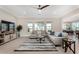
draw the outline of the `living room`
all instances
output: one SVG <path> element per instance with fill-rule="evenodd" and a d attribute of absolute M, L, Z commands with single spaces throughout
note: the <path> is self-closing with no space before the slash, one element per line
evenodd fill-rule
<path fill-rule="evenodd" d="M 78 27 L 79 25 L 77 26 L 79 19 L 78 21 L 79 6 L 64 5 L 60 6 L 62 5 L 20 5 L 18 6 L 14 5 L 16 6 L 10 5 L 3 5 L 5 6 L 0 6 L 0 34 L 4 37 L 0 38 L 1 43 L 0 44 L 1 45 L 0 48 L 0 53 L 51 53 L 64 54 L 71 53 L 69 54 L 75 53 L 79 53 L 78 50 L 79 48 L 77 47 L 75 47 L 75 45 L 70 48 L 70 45 L 72 45 L 75 43 L 69 44 L 71 43 L 68 43 L 66 48 L 69 47 L 68 51 L 65 51 L 67 50 L 62 48 L 62 40 L 63 38 L 65 39 L 69 38 L 66 36 L 73 35 L 75 36 L 76 33 L 76 38 L 79 38 L 77 37 L 79 34 L 78 29 L 79 27 Z M 22 44 L 23 47 L 23 44 L 26 45 L 25 43 L 22 42 L 28 41 L 30 42 L 32 41 L 30 38 L 29 41 L 27 37 L 32 37 L 33 35 L 33 41 L 37 43 L 40 41 L 39 45 L 36 44 L 38 48 L 36 48 L 32 46 L 29 48 L 27 48 L 31 43 L 28 43 L 27 45 L 26 48 L 22 47 L 19 49 L 18 47 Z M 35 32 L 39 32 L 39 34 L 41 30 L 41 33 L 45 35 L 47 34 L 47 36 L 46 37 L 38 37 L 38 36 L 39 35 Z M 22 30 L 20 31 L 17 30 L 17 27 L 20 26 Z M 64 36 L 63 34 L 61 35 L 60 35 L 63 31 L 65 32 L 65 36 L 66 37 L 61 37 Z M 42 44 L 45 43 L 46 47 L 44 46 L 41 47 L 40 45 Z M 34 48 L 34 52 L 27 52 L 28 50 L 32 51 Z M 42 38 L 45 38 L 45 40 L 43 43 Z M 53 35 L 57 35 L 57 37 L 53 37 Z M 39 40 L 35 39 L 34 39 L 34 38 L 38 38 L 37 37 L 39 38 Z M 54 32 L 52 33 L 55 33 L 50 35 L 50 33 Z M 79 46 L 77 42 L 76 46 Z M 72 25 L 72 23 L 75 23 L 75 24 Z M 78 39 L 75 40 L 78 42 Z M 53 44 L 53 47 L 50 45 Z M 46 40 L 48 39 L 50 38 L 50 40 Z M 61 46 L 58 46 L 60 44 Z M 57 51 L 54 51 L 55 49 Z M 77 29 L 77 32 L 74 31 L 76 31 Z M 55 45 L 57 46 L 56 48 Z M 25 50 L 20 50 L 23 49 Z M 57 45 L 55 44 L 59 44 Z M 53 51 L 51 51 L 52 49 Z M 77 25 L 76 23 L 77 22 Z M 48 45 L 50 46 L 47 46 Z M 40 51 L 41 50 L 43 51 Z"/>

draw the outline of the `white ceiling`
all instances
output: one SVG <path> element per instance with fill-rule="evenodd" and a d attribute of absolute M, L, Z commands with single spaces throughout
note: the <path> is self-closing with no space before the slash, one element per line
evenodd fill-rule
<path fill-rule="evenodd" d="M 65 18 L 66 16 L 66 18 L 71 16 L 72 15 L 75 14 L 74 10 L 78 9 L 77 12 L 79 9 L 78 10 L 79 6 L 67 5 L 51 5 L 45 8 L 41 11 L 41 13 L 37 10 L 39 9 L 35 9 L 39 6 L 35 5 L 3 5 L 5 6 L 0 6 L 0 9 L 10 13 L 15 16 L 18 17 L 23 17 L 30 18 L 28 17 L 35 18 L 49 18 L 58 17 L 59 19 L 59 17 L 63 18 L 64 17 Z M 73 13 L 73 14 L 72 14 L 72 13 Z"/>

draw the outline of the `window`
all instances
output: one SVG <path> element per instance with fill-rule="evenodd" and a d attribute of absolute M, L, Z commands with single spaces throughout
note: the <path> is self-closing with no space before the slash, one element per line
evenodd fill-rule
<path fill-rule="evenodd" d="M 46 30 L 49 31 L 53 29 L 51 28 L 51 26 L 52 28 L 51 23 L 47 23 L 46 26 Z"/>
<path fill-rule="evenodd" d="M 8 28 L 7 24 L 3 23 L 2 24 L 2 31 L 7 31 L 8 29 Z"/>
<path fill-rule="evenodd" d="M 41 23 L 35 23 L 34 26 L 35 30 L 45 30 L 45 24 Z"/>
<path fill-rule="evenodd" d="M 72 29 L 75 30 L 79 30 L 79 22 L 74 22 L 76 23 L 72 23 Z"/>
<path fill-rule="evenodd" d="M 79 22 L 74 22 L 72 23 L 65 23 L 63 28 L 66 30 L 70 30 L 68 29 L 73 30 L 79 30 Z"/>
<path fill-rule="evenodd" d="M 33 30 L 33 24 L 32 23 L 28 23 L 28 32 L 32 32 Z"/>
<path fill-rule="evenodd" d="M 14 27 L 16 26 L 13 24 L 9 24 L 9 30 L 13 31 L 14 29 L 15 31 Z"/>
<path fill-rule="evenodd" d="M 48 30 L 46 31 L 52 30 L 52 28 L 51 23 L 45 23 L 47 24 L 43 23 L 39 22 L 41 23 L 28 23 L 28 32 L 32 32 L 34 30 Z"/>
<path fill-rule="evenodd" d="M 72 23 L 72 29 L 75 30 L 76 30 L 76 23 Z"/>

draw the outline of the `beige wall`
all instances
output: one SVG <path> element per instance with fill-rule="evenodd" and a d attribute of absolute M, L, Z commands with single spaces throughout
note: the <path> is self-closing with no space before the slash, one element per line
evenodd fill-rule
<path fill-rule="evenodd" d="M 0 21 L 3 20 L 14 22 L 16 23 L 16 18 L 12 15 L 11 14 L 0 9 Z"/>
<path fill-rule="evenodd" d="M 18 18 L 17 25 L 22 25 L 23 27 L 23 28 L 21 32 L 22 37 L 23 36 L 31 34 L 29 33 L 28 32 L 27 24 L 30 22 L 35 22 L 33 23 L 37 22 L 41 22 L 39 21 L 44 22 L 48 22 L 49 20 L 52 24 L 53 31 L 59 32 L 62 31 L 62 23 L 61 25 L 62 21 L 61 20 L 56 18 L 46 19 L 41 19 L 29 18 L 20 18 L 19 20 Z"/>
<path fill-rule="evenodd" d="M 20 24 L 21 26 L 22 24 L 23 28 L 21 32 L 21 36 L 29 35 L 31 33 L 28 33 L 28 29 L 27 26 L 28 22 L 41 22 L 39 21 L 43 22 L 47 22 L 50 21 L 52 24 L 53 31 L 57 31 L 58 32 L 62 31 L 62 23 L 61 25 L 62 20 L 57 18 L 51 18 L 45 19 L 41 19 L 29 18 L 20 18 L 18 19 L 11 14 L 3 11 L 1 9 L 0 12 L 0 20 L 4 20 L 8 21 L 15 22 L 16 26 Z"/>

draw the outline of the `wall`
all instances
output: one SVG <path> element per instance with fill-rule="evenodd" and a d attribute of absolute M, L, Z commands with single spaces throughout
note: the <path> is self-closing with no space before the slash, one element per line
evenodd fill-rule
<path fill-rule="evenodd" d="M 27 26 L 28 22 L 41 22 L 39 21 L 44 22 L 48 22 L 48 21 L 52 22 L 53 31 L 59 32 L 62 31 L 62 23 L 61 25 L 62 21 L 60 19 L 54 18 L 45 19 L 41 19 L 29 18 L 20 18 L 19 20 L 18 18 L 17 25 L 22 25 L 23 27 L 22 31 L 21 32 L 21 36 L 31 35 L 30 34 L 29 32 L 28 34 L 28 30 Z"/>
<path fill-rule="evenodd" d="M 48 22 L 48 21 L 52 22 L 52 25 L 53 31 L 60 32 L 58 31 L 62 31 L 61 21 L 62 22 L 59 18 L 54 18 L 42 19 L 30 18 L 21 18 L 17 19 L 16 17 L 9 13 L 2 10 L 0 10 L 0 20 L 4 20 L 8 21 L 15 22 L 16 25 L 20 25 L 19 24 L 23 26 L 23 30 L 21 32 L 21 36 L 29 35 L 30 33 L 29 34 L 27 26 L 28 22 L 37 22 L 41 21 L 44 22 Z"/>
<path fill-rule="evenodd" d="M 16 18 L 11 14 L 0 9 L 0 21 L 3 20 L 14 22 L 16 25 Z"/>

